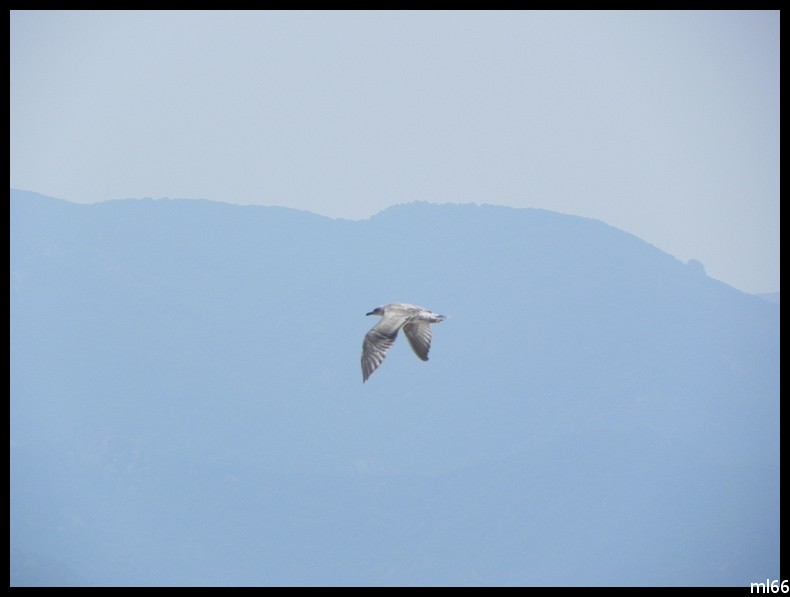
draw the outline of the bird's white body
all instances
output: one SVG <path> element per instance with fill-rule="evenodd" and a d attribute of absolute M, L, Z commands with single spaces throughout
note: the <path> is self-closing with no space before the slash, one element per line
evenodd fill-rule
<path fill-rule="evenodd" d="M 431 324 L 440 322 L 447 318 L 443 315 L 438 314 L 419 306 L 405 303 L 391 303 L 377 308 L 365 315 L 379 315 L 382 319 L 365 335 L 361 360 L 364 383 L 383 361 L 387 352 L 394 342 L 399 331 L 403 329 L 409 343 L 416 355 L 423 361 L 427 361 L 431 342 Z"/>

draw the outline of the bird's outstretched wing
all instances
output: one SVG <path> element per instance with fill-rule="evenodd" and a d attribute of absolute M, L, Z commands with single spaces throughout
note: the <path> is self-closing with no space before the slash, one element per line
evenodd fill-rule
<path fill-rule="evenodd" d="M 382 319 L 379 323 L 372 328 L 364 337 L 361 361 L 364 383 L 383 361 L 388 351 L 396 339 L 398 332 L 398 328 L 387 325 L 386 320 Z"/>
<path fill-rule="evenodd" d="M 415 354 L 423 361 L 427 361 L 432 337 L 430 324 L 425 322 L 417 321 L 404 325 L 403 330 Z"/>

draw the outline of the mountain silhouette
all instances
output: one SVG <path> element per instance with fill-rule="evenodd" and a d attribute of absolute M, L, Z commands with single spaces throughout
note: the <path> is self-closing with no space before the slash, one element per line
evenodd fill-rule
<path fill-rule="evenodd" d="M 708 278 L 699 262 L 685 263 L 632 235 L 595 220 L 546 211 L 485 205 L 412 203 L 392 207 L 364 221 L 335 220 L 296 210 L 193 200 L 117 200 L 83 206 L 12 188 L 10 198 L 10 490 L 11 585 L 740 585 L 779 576 L 779 305 Z M 391 301 L 426 305 L 449 318 L 434 329 L 430 362 L 415 360 L 407 343 L 396 342 L 379 371 L 363 386 L 360 377 L 360 352 L 371 309 Z"/>

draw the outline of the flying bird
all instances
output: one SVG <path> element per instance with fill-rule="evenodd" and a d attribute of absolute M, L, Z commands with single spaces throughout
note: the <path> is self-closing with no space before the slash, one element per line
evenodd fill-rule
<path fill-rule="evenodd" d="M 364 383 L 383 361 L 389 349 L 394 342 L 401 328 L 414 352 L 422 361 L 427 361 L 431 342 L 431 324 L 443 321 L 446 317 L 415 305 L 403 303 L 390 303 L 376 308 L 365 315 L 379 315 L 382 319 L 368 331 L 364 338 L 361 362 Z"/>

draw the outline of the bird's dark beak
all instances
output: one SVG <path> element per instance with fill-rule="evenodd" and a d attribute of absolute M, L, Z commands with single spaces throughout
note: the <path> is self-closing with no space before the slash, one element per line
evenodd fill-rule
<path fill-rule="evenodd" d="M 369 316 L 374 314 L 374 312 L 372 311 L 367 313 L 366 312 L 366 316 Z"/>

